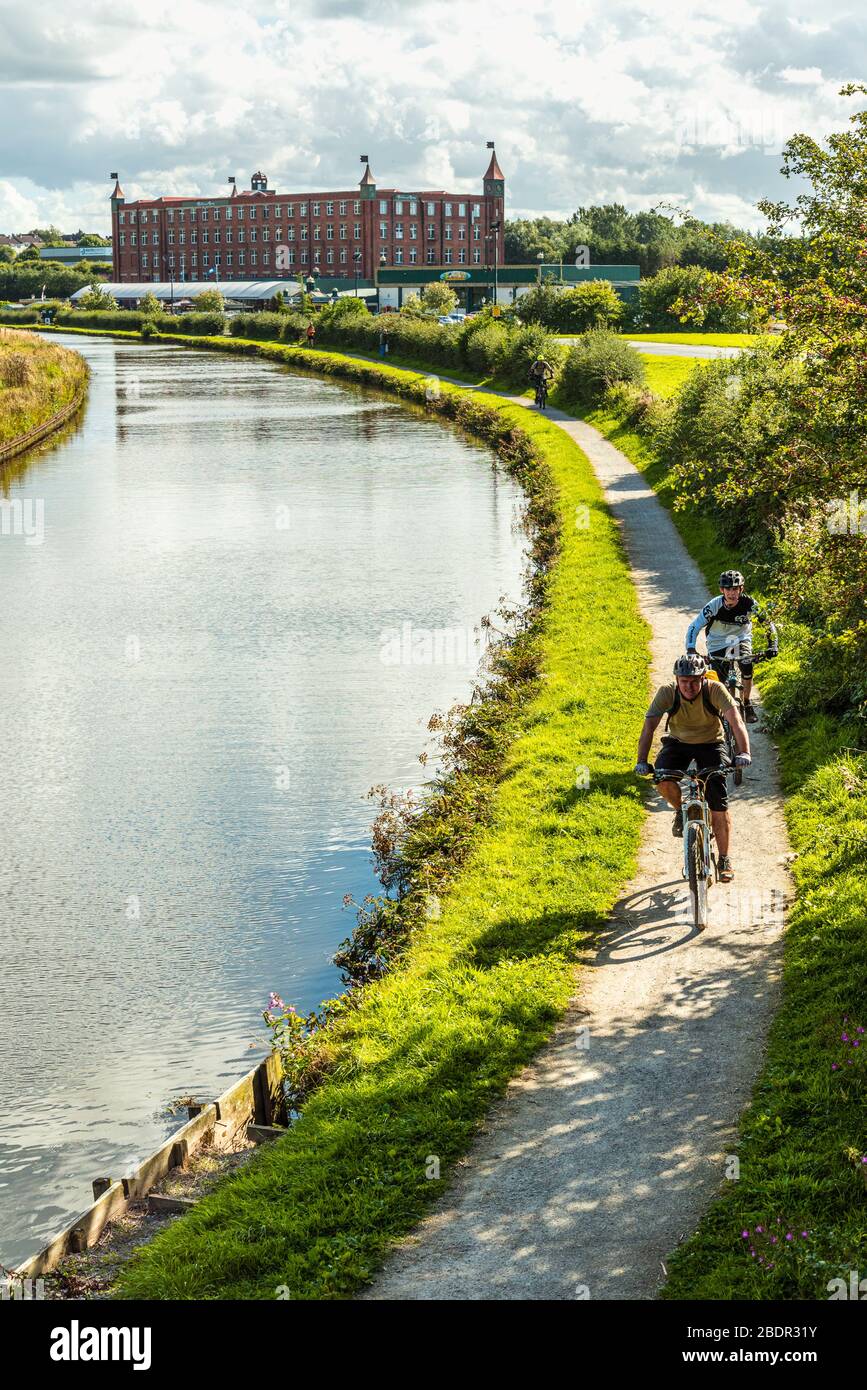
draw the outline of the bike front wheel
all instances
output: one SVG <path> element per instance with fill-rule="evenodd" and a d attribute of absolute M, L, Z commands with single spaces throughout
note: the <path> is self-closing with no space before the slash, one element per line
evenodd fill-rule
<path fill-rule="evenodd" d="M 706 928 L 708 916 L 708 877 L 705 861 L 704 830 L 703 825 L 689 824 L 687 828 L 687 837 L 685 851 L 695 927 L 699 930 Z"/>

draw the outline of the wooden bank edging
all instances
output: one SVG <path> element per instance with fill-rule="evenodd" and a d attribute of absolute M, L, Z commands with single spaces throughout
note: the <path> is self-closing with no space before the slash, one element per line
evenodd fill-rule
<path fill-rule="evenodd" d="M 0 465 L 30 448 L 64 425 L 70 418 L 82 408 L 85 400 L 87 387 L 83 386 L 70 403 L 50 417 L 41 425 L 35 427 L 5 445 L 0 445 Z"/>
<path fill-rule="evenodd" d="M 130 1174 L 118 1180 L 96 1179 L 94 1189 L 105 1187 L 90 1205 L 28 1260 L 14 1271 L 16 1278 L 31 1278 L 50 1273 L 69 1255 L 80 1253 L 96 1244 L 108 1224 L 125 1213 L 130 1202 L 145 1200 L 151 1188 L 175 1168 L 181 1168 L 204 1144 L 225 1151 L 252 1126 L 286 1125 L 287 1117 L 282 1087 L 282 1070 L 279 1057 L 272 1053 L 213 1102 L 206 1104 Z"/>

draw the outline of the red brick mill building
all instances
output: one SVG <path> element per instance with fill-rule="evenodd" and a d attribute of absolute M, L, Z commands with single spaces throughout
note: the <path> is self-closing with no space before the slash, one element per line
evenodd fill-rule
<path fill-rule="evenodd" d="M 378 188 L 366 155 L 364 174 L 356 189 L 282 194 L 270 188 L 263 172 L 253 174 L 250 190 L 239 190 L 233 177 L 229 194 L 210 198 L 162 196 L 127 202 L 117 180 L 111 197 L 112 219 L 113 278 L 116 282 L 234 280 L 290 280 L 316 271 L 324 282 L 351 287 L 356 276 L 372 284 L 380 267 L 480 268 L 503 261 L 504 181 L 493 146 L 479 195 L 438 190 Z"/>

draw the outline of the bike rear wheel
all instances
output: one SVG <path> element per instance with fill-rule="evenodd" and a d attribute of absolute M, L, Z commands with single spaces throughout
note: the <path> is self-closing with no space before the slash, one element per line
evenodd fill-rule
<path fill-rule="evenodd" d="M 704 840 L 704 826 L 699 824 L 688 824 L 685 851 L 693 909 L 694 922 L 697 929 L 701 930 L 706 927 L 708 914 L 708 878 L 705 865 Z"/>

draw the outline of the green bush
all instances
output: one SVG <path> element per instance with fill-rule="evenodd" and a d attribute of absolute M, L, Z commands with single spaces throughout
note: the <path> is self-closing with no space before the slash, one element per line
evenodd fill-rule
<path fill-rule="evenodd" d="M 283 336 L 288 316 L 282 313 L 268 312 L 249 312 L 236 315 L 229 321 L 229 332 L 231 336 L 257 340 L 280 340 Z"/>
<path fill-rule="evenodd" d="M 621 336 L 604 330 L 595 330 L 588 333 L 568 353 L 561 374 L 561 387 L 565 399 L 580 406 L 592 406 L 600 404 L 608 390 L 622 382 L 642 387 L 646 381 L 644 365 L 640 356 Z"/>
<path fill-rule="evenodd" d="M 627 308 L 609 281 L 596 280 L 569 287 L 561 286 L 548 282 L 535 286 L 520 298 L 517 311 L 525 323 L 538 323 L 554 332 L 566 334 L 581 333 L 597 328 L 613 328 L 623 323 Z"/>
<path fill-rule="evenodd" d="M 640 322 L 644 328 L 661 331 L 700 329 L 710 332 L 729 332 L 744 331 L 755 326 L 756 315 L 733 294 L 722 275 L 698 266 L 672 266 L 639 283 Z"/>
<path fill-rule="evenodd" d="M 95 310 L 89 311 L 67 308 L 59 311 L 54 322 L 59 326 L 99 329 L 106 330 L 110 329 L 132 331 L 139 331 L 148 316 L 135 311 L 116 310 Z"/>
<path fill-rule="evenodd" d="M 166 327 L 167 332 L 206 336 L 221 335 L 226 331 L 226 319 L 222 313 L 214 312 L 192 312 L 173 317 L 170 329 Z"/>

